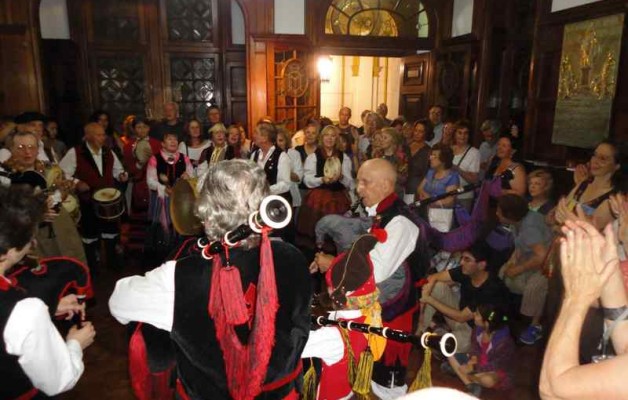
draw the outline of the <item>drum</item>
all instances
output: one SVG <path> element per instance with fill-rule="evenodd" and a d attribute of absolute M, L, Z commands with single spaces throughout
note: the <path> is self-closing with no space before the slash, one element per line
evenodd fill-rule
<path fill-rule="evenodd" d="M 62 206 L 70 215 L 70 216 L 76 225 L 79 222 L 81 218 L 80 208 L 78 199 L 73 195 L 69 194 L 62 202 Z"/>
<path fill-rule="evenodd" d="M 174 186 L 170 198 L 170 216 L 174 227 L 177 232 L 182 235 L 188 236 L 201 234 L 202 230 L 202 223 L 195 214 L 197 195 L 196 187 L 197 183 L 197 178 L 179 179 Z"/>
<path fill-rule="evenodd" d="M 335 178 L 340 176 L 342 172 L 342 165 L 338 157 L 333 156 L 326 159 L 324 166 L 323 172 L 325 177 L 330 178 Z"/>
<path fill-rule="evenodd" d="M 98 190 L 93 194 L 92 198 L 94 202 L 95 213 L 97 217 L 106 220 L 111 220 L 119 218 L 123 214 L 125 209 L 124 202 L 124 198 L 119 190 L 111 187 Z"/>

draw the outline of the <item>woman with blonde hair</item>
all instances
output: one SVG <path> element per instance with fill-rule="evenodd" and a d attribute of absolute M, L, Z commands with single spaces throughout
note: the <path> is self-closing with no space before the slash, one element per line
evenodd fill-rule
<path fill-rule="evenodd" d="M 331 214 L 342 214 L 349 210 L 351 203 L 347 192 L 353 185 L 353 179 L 351 173 L 351 161 L 347 155 L 340 152 L 337 148 L 337 143 L 339 135 L 339 129 L 332 125 L 328 125 L 321 131 L 318 150 L 308 156 L 304 164 L 304 183 L 310 189 L 305 196 L 297 225 L 297 243 L 313 250 L 315 246 L 315 235 L 314 231 L 316 224 L 323 216 Z"/>

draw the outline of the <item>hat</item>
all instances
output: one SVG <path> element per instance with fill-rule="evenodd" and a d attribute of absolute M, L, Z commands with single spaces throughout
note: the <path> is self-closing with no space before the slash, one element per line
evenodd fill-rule
<path fill-rule="evenodd" d="M 35 121 L 41 121 L 45 123 L 46 123 L 48 119 L 45 115 L 35 111 L 28 111 L 30 112 L 25 112 L 15 117 L 14 122 L 17 124 L 24 124 L 29 123 Z"/>

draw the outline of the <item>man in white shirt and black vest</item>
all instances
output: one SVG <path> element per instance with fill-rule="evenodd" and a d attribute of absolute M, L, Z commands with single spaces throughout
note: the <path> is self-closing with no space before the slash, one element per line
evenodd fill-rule
<path fill-rule="evenodd" d="M 417 304 L 414 283 L 424 277 L 429 263 L 426 238 L 420 236 L 422 223 L 407 206 L 395 193 L 396 171 L 394 167 L 389 161 L 382 159 L 367 160 L 360 168 L 357 177 L 357 191 L 368 215 L 374 218 L 371 230 L 383 230 L 385 238 L 368 252 L 368 261 L 372 264 L 374 279 L 379 291 L 379 301 L 382 306 L 382 318 L 384 326 L 405 331 L 414 331 L 415 325 L 414 316 L 417 311 Z M 402 395 L 406 392 L 405 377 L 411 345 L 395 342 L 388 342 L 381 360 L 374 365 L 372 392 L 382 399 L 393 399 Z M 332 264 L 333 256 L 318 252 L 310 269 L 311 273 L 319 270 L 324 273 Z"/>
<path fill-rule="evenodd" d="M 100 189 L 107 188 L 114 188 L 116 180 L 122 183 L 128 181 L 128 176 L 117 156 L 109 148 L 105 147 L 106 136 L 104 128 L 97 123 L 88 123 L 84 128 L 84 142 L 68 151 L 59 164 L 68 178 L 73 177 L 75 181 L 75 186 L 80 203 L 81 217 L 81 234 L 90 270 L 95 273 L 98 267 L 99 239 L 104 239 L 108 268 L 117 269 L 122 267 L 116 248 L 120 233 L 117 220 L 105 220 L 97 217 L 93 197 L 94 193 Z"/>

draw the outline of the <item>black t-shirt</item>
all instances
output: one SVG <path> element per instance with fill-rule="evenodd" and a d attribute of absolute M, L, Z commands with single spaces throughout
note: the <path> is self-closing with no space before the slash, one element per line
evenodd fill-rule
<path fill-rule="evenodd" d="M 478 305 L 483 304 L 506 305 L 508 302 L 508 291 L 503 282 L 497 277 L 491 274 L 481 286 L 477 287 L 472 285 L 471 278 L 463 273 L 461 268 L 454 268 L 449 271 L 451 279 L 461 285 L 460 292 L 460 298 L 459 309 L 462 310 L 467 307 L 472 311 L 475 311 Z"/>

